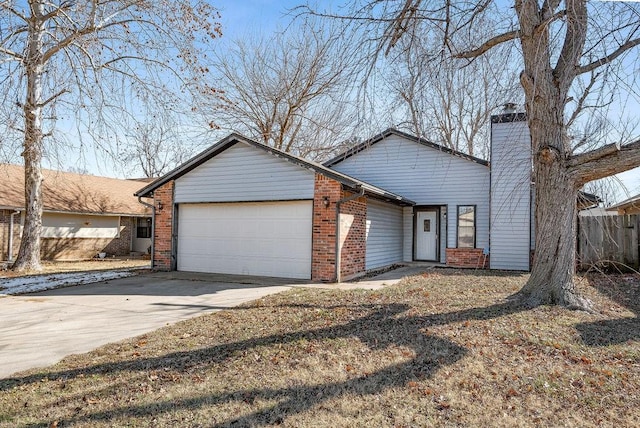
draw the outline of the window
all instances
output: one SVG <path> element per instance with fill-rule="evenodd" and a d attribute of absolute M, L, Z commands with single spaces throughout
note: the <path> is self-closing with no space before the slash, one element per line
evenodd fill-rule
<path fill-rule="evenodd" d="M 136 237 L 139 238 L 151 238 L 151 218 L 137 218 Z"/>
<path fill-rule="evenodd" d="M 475 248 L 475 225 L 476 221 L 475 216 L 475 206 L 473 205 L 457 206 L 457 248 Z"/>

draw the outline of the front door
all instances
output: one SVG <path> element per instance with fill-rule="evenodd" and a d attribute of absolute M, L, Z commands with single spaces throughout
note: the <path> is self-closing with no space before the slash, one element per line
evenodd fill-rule
<path fill-rule="evenodd" d="M 416 211 L 415 236 L 415 260 L 432 261 L 437 261 L 438 255 L 438 214 L 437 210 L 431 210 L 427 211 Z"/>

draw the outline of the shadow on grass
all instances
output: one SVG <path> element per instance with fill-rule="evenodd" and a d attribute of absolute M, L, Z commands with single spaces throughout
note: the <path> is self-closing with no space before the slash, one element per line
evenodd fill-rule
<path fill-rule="evenodd" d="M 367 314 L 345 324 L 284 334 L 277 334 L 209 347 L 204 349 L 172 353 L 163 356 L 100 364 L 85 368 L 0 380 L 0 390 L 6 390 L 20 385 L 38 382 L 45 378 L 54 380 L 126 371 L 148 371 L 169 367 L 174 370 L 193 373 L 193 371 L 232 358 L 239 353 L 258 347 L 290 343 L 302 340 L 322 340 L 344 338 L 356 338 L 371 349 L 384 349 L 391 346 L 402 346 L 413 350 L 416 356 L 409 361 L 388 366 L 376 372 L 354 377 L 343 381 L 326 383 L 318 385 L 299 385 L 288 387 L 238 390 L 227 393 L 217 393 L 190 398 L 169 400 L 142 405 L 132 405 L 75 416 L 60 421 L 64 426 L 68 423 L 151 416 L 183 409 L 196 409 L 201 407 L 238 401 L 251 403 L 255 400 L 270 400 L 278 402 L 265 409 L 259 409 L 249 414 L 223 421 L 212 421 L 212 426 L 255 426 L 279 424 L 287 417 L 314 407 L 327 400 L 347 394 L 368 395 L 381 393 L 390 388 L 406 385 L 410 380 L 430 378 L 442 367 L 453 364 L 466 355 L 466 349 L 447 339 L 436 337 L 424 332 L 428 327 L 472 320 L 488 320 L 521 311 L 523 309 L 509 302 L 485 307 L 424 316 L 411 316 L 406 313 L 412 307 L 404 304 L 372 305 L 359 305 L 360 309 L 369 310 Z"/>
<path fill-rule="evenodd" d="M 635 281 L 631 282 L 623 279 L 624 277 L 597 275 L 588 278 L 589 283 L 601 293 L 635 313 L 635 317 L 618 318 L 587 323 L 581 323 L 575 326 L 584 343 L 589 346 L 605 346 L 640 340 L 640 304 L 640 283 L 634 276 Z"/>

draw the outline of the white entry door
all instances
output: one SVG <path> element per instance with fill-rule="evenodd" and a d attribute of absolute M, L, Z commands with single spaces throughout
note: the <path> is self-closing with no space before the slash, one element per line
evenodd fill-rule
<path fill-rule="evenodd" d="M 416 211 L 415 238 L 415 260 L 433 261 L 437 261 L 438 235 L 438 212 L 435 210 L 431 211 Z"/>

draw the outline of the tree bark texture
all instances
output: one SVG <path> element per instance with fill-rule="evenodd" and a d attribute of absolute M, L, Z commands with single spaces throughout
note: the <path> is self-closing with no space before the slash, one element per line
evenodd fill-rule
<path fill-rule="evenodd" d="M 577 222 L 577 208 L 576 204 L 577 190 L 573 179 L 568 173 L 553 149 L 544 148 L 535 155 L 540 158 L 535 163 L 535 192 L 536 196 L 535 215 L 536 221 L 535 252 L 531 275 L 527 282 L 517 295 L 525 306 L 532 307 L 544 304 L 556 304 L 575 309 L 591 310 L 591 304 L 577 292 L 574 282 Z M 554 136 L 548 135 L 545 140 L 550 142 Z"/>
<path fill-rule="evenodd" d="M 575 266 L 577 207 L 576 209 L 577 182 L 567 167 L 567 160 L 571 154 L 564 119 L 565 101 L 572 81 L 575 77 L 575 67 L 582 52 L 586 35 L 586 7 L 583 0 L 567 1 L 568 13 L 566 39 L 555 69 L 552 65 L 550 37 L 544 10 L 540 8 L 537 1 L 521 0 L 516 2 L 516 9 L 521 27 L 520 36 L 525 68 L 521 75 L 521 81 L 525 94 L 527 116 L 531 135 L 534 163 L 536 236 L 534 261 L 530 278 L 516 296 L 525 306 L 531 307 L 543 304 L 556 304 L 578 309 L 590 310 L 591 304 L 577 292 L 574 280 Z"/>
<path fill-rule="evenodd" d="M 33 2 L 32 6 L 33 14 L 28 24 L 30 28 L 25 57 L 24 57 L 26 77 L 26 100 L 23 107 L 25 116 L 24 148 L 23 153 L 25 172 L 25 222 L 19 252 L 12 269 L 19 271 L 26 270 L 41 270 L 40 257 L 40 240 L 42 229 L 42 213 L 43 209 L 42 186 L 43 179 L 41 165 L 43 147 L 42 98 L 43 91 L 42 84 L 42 77 L 44 72 L 43 51 L 43 39 L 45 27 L 41 17 L 43 13 L 43 6 L 41 2 Z"/>

